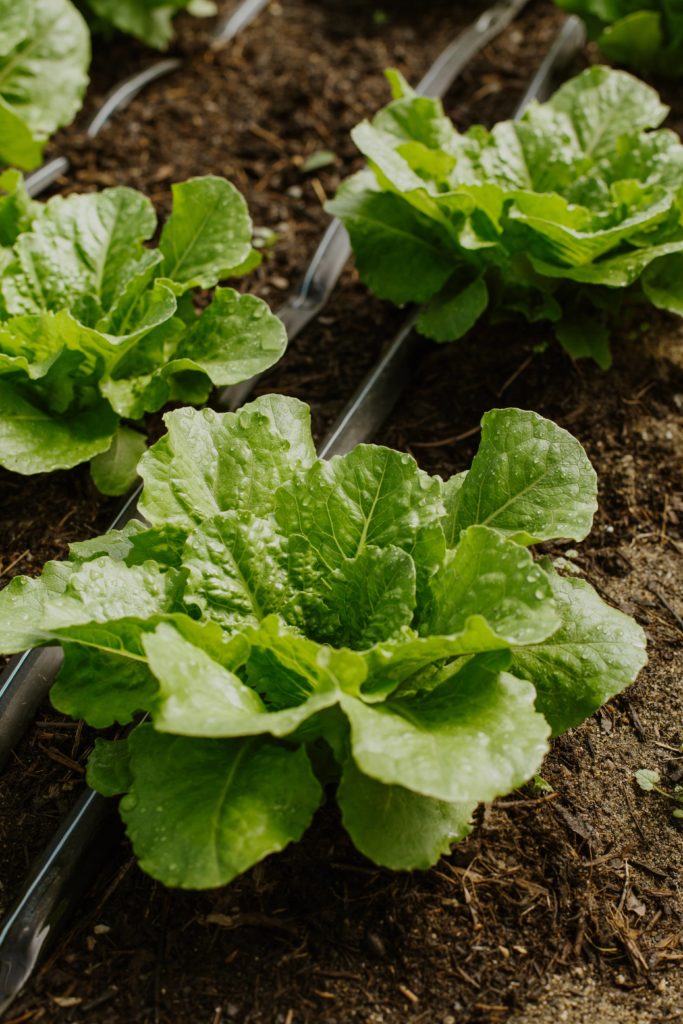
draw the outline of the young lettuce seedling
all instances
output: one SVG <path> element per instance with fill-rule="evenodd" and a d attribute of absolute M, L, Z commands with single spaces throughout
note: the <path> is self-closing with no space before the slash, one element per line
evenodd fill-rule
<path fill-rule="evenodd" d="M 198 317 L 189 294 L 196 288 L 212 288 L 221 280 L 242 275 L 259 264 L 260 257 L 251 246 L 252 225 L 244 199 L 230 183 L 218 177 L 195 178 L 173 186 L 173 209 L 154 248 L 143 246 L 155 233 L 157 222 L 152 205 L 144 195 L 129 188 L 111 188 L 98 193 L 56 197 L 43 204 L 28 200 L 16 171 L 0 176 L 0 268 L 0 466 L 25 475 L 71 467 L 90 459 L 95 483 L 105 494 L 122 494 L 131 485 L 146 439 L 123 420 L 134 421 L 172 401 L 202 404 L 214 386 L 233 385 L 267 369 L 281 356 L 287 343 L 284 327 L 259 298 L 216 287 L 211 303 Z"/>
<path fill-rule="evenodd" d="M 650 792 L 655 792 L 679 805 L 672 812 L 672 816 L 677 819 L 683 819 L 683 786 L 679 785 L 674 786 L 673 791 L 668 791 L 661 786 L 661 776 L 657 770 L 643 769 L 639 769 L 634 773 L 634 777 L 637 784 L 643 791 Z"/>
<path fill-rule="evenodd" d="M 683 145 L 672 131 L 655 129 L 669 113 L 653 89 L 626 73 L 594 66 L 563 85 L 546 104 L 532 103 L 520 120 L 500 122 L 491 131 L 476 125 L 461 135 L 445 115 L 439 101 L 416 96 L 397 72 L 389 73 L 395 99 L 370 122 L 362 122 L 351 134 L 370 166 L 347 180 L 326 208 L 341 219 L 349 231 L 360 276 L 378 296 L 398 304 L 417 303 L 422 307 L 416 328 L 424 335 L 439 342 L 458 340 L 486 314 L 495 322 L 515 318 L 551 322 L 556 338 L 573 357 L 591 357 L 603 368 L 610 366 L 610 325 L 627 302 L 643 302 L 679 314 L 683 313 Z"/>
<path fill-rule="evenodd" d="M 524 783 L 538 772 L 550 735 L 574 726 L 633 680 L 646 660 L 644 633 L 633 620 L 605 604 L 586 581 L 557 574 L 549 562 L 535 560 L 528 546 L 555 538 L 580 540 L 588 533 L 596 506 L 596 476 L 583 450 L 572 436 L 535 413 L 512 409 L 487 412 L 472 468 L 444 482 L 421 471 L 411 456 L 368 444 L 327 462 L 315 457 L 308 407 L 293 399 L 266 395 L 232 415 L 186 409 L 166 414 L 168 433 L 143 455 L 141 510 L 147 521 L 72 546 L 69 561 L 48 563 L 40 579 L 18 578 L 0 593 L 0 653 L 13 653 L 35 645 L 61 643 L 66 660 L 51 695 L 56 708 L 101 729 L 148 715 L 123 741 L 98 740 L 88 768 L 89 783 L 106 795 L 122 794 L 121 813 L 142 868 L 171 887 L 203 888 L 221 885 L 303 834 L 324 797 L 323 787 L 334 783 L 344 825 L 358 849 L 379 864 L 398 869 L 426 868 L 468 832 L 474 807 Z"/>

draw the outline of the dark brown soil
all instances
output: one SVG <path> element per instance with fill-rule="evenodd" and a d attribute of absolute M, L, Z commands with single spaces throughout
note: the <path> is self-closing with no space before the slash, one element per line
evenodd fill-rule
<path fill-rule="evenodd" d="M 108 875 L 95 886 L 84 912 L 7 1016 L 9 1021 L 78 1022 L 92 1024 L 347 1024 L 510 1022 L 514 1024 L 660 1024 L 683 1020 L 683 836 L 665 799 L 636 789 L 632 772 L 641 767 L 658 768 L 669 785 L 683 778 L 683 595 L 680 584 L 683 561 L 683 329 L 677 320 L 652 315 L 644 339 L 629 328 L 615 342 L 615 368 L 608 374 L 573 364 L 554 347 L 529 360 L 529 344 L 544 340 L 543 332 L 488 327 L 459 345 L 426 349 L 418 374 L 379 440 L 412 452 L 426 469 L 446 476 L 468 465 L 477 442 L 477 424 L 484 410 L 505 404 L 534 408 L 570 429 L 585 444 L 601 479 L 601 509 L 592 535 L 573 559 L 606 598 L 643 622 L 650 639 L 650 664 L 633 688 L 555 744 L 542 770 L 554 793 L 528 789 L 480 810 L 475 834 L 428 874 L 396 875 L 376 869 L 353 850 L 331 809 L 322 811 L 302 843 L 263 863 L 225 890 L 197 895 L 164 891 L 136 869 L 123 842 Z M 277 306 L 301 273 L 327 221 L 319 203 L 358 162 L 347 131 L 387 99 L 381 69 L 395 63 L 414 81 L 478 5 L 435 0 L 416 15 L 412 4 L 386 0 L 390 23 L 374 24 L 373 5 L 359 0 L 286 0 L 274 4 L 233 47 L 209 54 L 201 45 L 208 27 L 183 23 L 182 45 L 190 65 L 136 100 L 94 144 L 71 130 L 54 144 L 74 163 L 62 190 L 126 183 L 147 190 L 162 212 L 168 208 L 168 183 L 198 173 L 224 173 L 243 188 L 257 225 L 280 236 L 249 286 Z M 88 737 L 46 708 L 0 781 L 0 908 L 7 906 L 26 869 L 80 788 Z M 284 391 L 312 402 L 317 436 L 321 436 L 402 317 L 369 297 L 349 269 L 324 315 L 299 338 L 260 389 Z M 0 475 L 0 578 L 39 570 L 46 558 L 63 556 L 68 542 L 101 531 L 112 516 L 112 503 L 97 497 L 82 470 L 36 479 Z M 511 32 L 476 59 L 448 98 L 447 109 L 460 125 L 508 116 L 561 19 L 553 7 L 538 1 Z M 115 43 L 99 55 L 95 93 L 146 59 L 139 48 Z M 304 157 L 323 147 L 336 153 L 336 163 L 312 176 L 302 173 Z M 683 94 L 668 90 L 676 128 L 683 122 Z"/>

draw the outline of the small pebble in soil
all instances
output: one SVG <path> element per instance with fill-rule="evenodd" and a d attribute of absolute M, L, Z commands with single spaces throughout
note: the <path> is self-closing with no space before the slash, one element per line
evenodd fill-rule
<path fill-rule="evenodd" d="M 386 948 L 381 938 L 375 932 L 369 932 L 367 935 L 367 943 L 373 953 L 378 957 L 382 958 L 386 957 Z"/>

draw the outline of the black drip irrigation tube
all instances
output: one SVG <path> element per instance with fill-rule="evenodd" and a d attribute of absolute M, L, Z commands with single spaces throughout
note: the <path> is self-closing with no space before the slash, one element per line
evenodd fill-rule
<path fill-rule="evenodd" d="M 110 854 L 120 826 L 113 812 L 113 802 L 86 788 L 36 862 L 16 902 L 0 927 L 0 1013 L 4 1013 L 26 982 L 69 911 L 74 908 Z M 374 369 L 367 375 L 320 446 L 319 455 L 324 458 L 348 452 L 358 442 L 370 439 L 392 410 L 413 369 L 418 355 L 418 340 L 413 330 L 415 313 L 411 314 Z M 348 236 L 339 221 L 331 222 L 296 293 L 278 312 L 292 339 L 324 308 L 350 254 Z M 418 91 L 431 96 L 442 96 L 474 55 L 509 25 L 529 0 L 502 0 L 481 16 L 443 52 L 420 83 Z M 21 707 L 24 711 L 15 715 L 24 729 L 47 692 L 60 660 L 60 652 L 46 649 L 24 653 L 0 680 L 0 726 L 11 720 L 11 708 Z M 580 21 L 571 17 L 564 25 L 525 94 L 516 116 L 520 116 L 530 101 L 547 97 L 556 80 L 585 42 Z M 223 407 L 237 408 L 248 396 L 256 379 L 221 393 Z M 139 488 L 129 496 L 113 524 L 114 529 L 136 514 Z M 3 740 L 6 729 L 0 729 L 0 758 L 7 756 L 22 733 L 15 732 L 12 743 Z M 8 691 L 7 679 L 15 681 Z"/>

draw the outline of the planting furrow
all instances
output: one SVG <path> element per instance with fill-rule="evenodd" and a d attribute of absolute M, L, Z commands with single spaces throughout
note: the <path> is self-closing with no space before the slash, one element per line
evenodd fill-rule
<path fill-rule="evenodd" d="M 29 977 L 49 939 L 69 909 L 73 907 L 101 865 L 111 844 L 106 824 L 110 819 L 111 802 L 87 789 L 40 858 L 0 933 L 0 1009 L 7 1007 Z M 414 346 L 411 317 L 318 447 L 323 458 L 347 452 L 359 441 L 369 440 L 392 409 L 409 375 Z M 335 223 L 328 230 L 296 294 L 279 313 L 295 336 L 324 306 L 348 257 L 346 233 Z M 584 37 L 572 19 L 566 23 L 530 85 L 517 116 L 532 99 L 546 96 L 555 78 L 581 47 Z M 448 47 L 450 78 L 444 73 L 444 54 L 436 63 L 439 67 L 437 84 L 442 94 L 475 51 L 469 36 L 466 48 Z M 522 9 L 522 0 L 496 6 L 507 25 L 513 16 L 509 11 Z M 117 521 L 116 526 L 135 512 L 135 496 L 131 497 Z M 495 21 L 479 19 L 481 37 L 488 39 Z M 237 396 L 234 389 L 222 397 L 234 405 L 246 398 L 246 388 Z M 34 697 L 45 695 L 47 673 L 43 667 L 40 684 L 36 682 Z M 497 21 L 499 32 L 505 26 Z M 29 675 L 24 667 L 23 680 Z"/>

